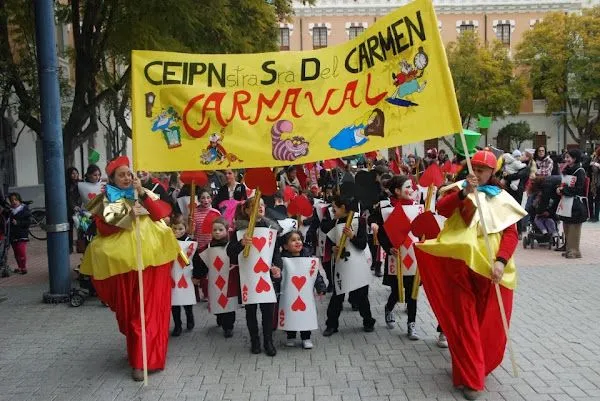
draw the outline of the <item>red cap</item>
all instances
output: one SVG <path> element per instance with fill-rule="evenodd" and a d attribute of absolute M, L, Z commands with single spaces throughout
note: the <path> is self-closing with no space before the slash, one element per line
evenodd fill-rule
<path fill-rule="evenodd" d="M 119 167 L 124 166 L 129 166 L 129 160 L 127 156 L 119 156 L 108 163 L 106 167 L 106 172 L 108 176 L 112 175 L 115 170 Z"/>
<path fill-rule="evenodd" d="M 476 152 L 474 156 L 471 159 L 471 164 L 481 166 L 488 167 L 495 170 L 497 165 L 497 161 L 496 157 L 491 151 L 481 150 Z"/>

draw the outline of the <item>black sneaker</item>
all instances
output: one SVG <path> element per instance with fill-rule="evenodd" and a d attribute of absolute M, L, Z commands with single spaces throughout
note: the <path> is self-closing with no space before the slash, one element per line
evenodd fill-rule
<path fill-rule="evenodd" d="M 181 335 L 182 331 L 182 327 L 180 326 L 176 326 L 173 330 L 171 334 L 173 337 L 177 337 Z"/>
<path fill-rule="evenodd" d="M 224 330 L 224 337 L 227 338 L 231 338 L 233 335 L 233 330 L 229 329 L 225 329 L 227 330 Z"/>
<path fill-rule="evenodd" d="M 375 331 L 374 330 L 374 326 L 364 326 L 363 328 L 364 332 L 368 332 L 367 333 Z"/>
<path fill-rule="evenodd" d="M 195 327 L 195 323 L 193 315 L 187 317 L 187 330 L 190 331 Z"/>
<path fill-rule="evenodd" d="M 338 329 L 336 328 L 328 328 L 330 327 L 326 328 L 322 334 L 324 337 L 328 337 L 338 332 Z"/>

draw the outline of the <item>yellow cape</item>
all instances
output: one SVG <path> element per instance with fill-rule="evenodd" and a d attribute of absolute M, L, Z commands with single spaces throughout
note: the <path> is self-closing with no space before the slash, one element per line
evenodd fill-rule
<path fill-rule="evenodd" d="M 419 249 L 434 256 L 451 258 L 463 261 L 469 268 L 482 275 L 491 279 L 491 273 L 492 267 L 487 253 L 485 241 L 480 224 L 478 211 L 467 226 L 458 209 L 445 223 L 444 227 L 436 239 L 428 240 L 423 243 L 416 245 Z M 494 197 L 487 196 L 483 193 L 479 193 L 488 235 L 494 258 L 499 248 L 503 230 L 523 218 L 527 214 L 507 192 L 503 190 L 500 194 Z M 505 267 L 504 275 L 500 284 L 514 291 L 517 282 L 516 267 L 512 257 Z"/>

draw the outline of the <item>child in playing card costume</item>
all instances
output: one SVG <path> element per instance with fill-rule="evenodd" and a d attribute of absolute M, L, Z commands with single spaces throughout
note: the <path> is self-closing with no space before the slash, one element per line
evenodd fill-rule
<path fill-rule="evenodd" d="M 120 331 L 126 336 L 128 354 L 134 380 L 143 381 L 141 322 L 136 251 L 136 226 L 138 221 L 142 239 L 142 248 L 145 320 L 149 370 L 164 370 L 168 342 L 171 300 L 171 266 L 181 250 L 170 228 L 161 219 L 170 216 L 171 206 L 143 188 L 138 178 L 132 175 L 127 157 L 118 157 L 105 167 L 110 180 L 105 193 L 94 198 L 88 205 L 88 209 L 94 216 L 98 234 L 87 247 L 80 269 L 81 273 L 91 276 L 99 298 L 115 312 Z M 139 203 L 135 201 L 137 191 Z"/>
<path fill-rule="evenodd" d="M 503 190 L 493 174 L 497 164 L 495 155 L 488 151 L 477 151 L 472 160 L 474 174 L 444 189 L 442 198 L 437 201 L 438 213 L 449 218 L 437 238 L 417 245 L 415 250 L 424 287 L 433 310 L 447 337 L 452 358 L 453 384 L 457 387 L 462 385 L 465 399 L 476 399 L 484 388 L 486 376 L 502 362 L 506 344 L 506 337 L 504 332 L 494 283 L 500 284 L 501 295 L 508 321 L 511 317 L 513 293 L 516 283 L 516 268 L 512 258 L 518 242 L 516 224 L 526 213 L 508 193 Z M 474 196 L 475 187 L 479 198 L 493 254 L 494 263 L 491 267 Z"/>
<path fill-rule="evenodd" d="M 266 219 L 264 202 L 260 199 L 256 200 L 253 196 L 237 207 L 235 219 L 235 232 L 227 247 L 227 253 L 230 259 L 231 263 L 239 266 L 242 301 L 245 305 L 247 326 L 251 337 L 251 353 L 256 354 L 261 352 L 257 318 L 257 303 L 261 307 L 263 335 L 265 353 L 270 356 L 276 356 L 276 351 L 272 339 L 274 311 L 276 300 L 273 285 L 274 280 L 280 281 L 282 262 L 279 247 L 275 245 L 277 232 L 282 231 L 277 222 Z M 242 255 L 246 244 L 252 248 L 258 246 L 262 249 L 274 249 L 270 255 L 260 254 L 254 267 L 254 275 L 252 266 L 241 266 L 249 260 Z M 255 227 L 255 236 L 251 237 L 244 232 L 248 227 L 253 201 L 259 201 L 258 214 Z M 275 235 L 271 232 L 268 248 L 260 241 L 265 237 L 256 237 L 257 228 L 264 228 L 275 231 Z M 252 298 L 264 299 L 265 294 L 272 294 L 272 302 L 260 302 L 252 301 Z M 262 267 L 271 274 L 265 278 L 258 273 L 263 272 Z M 270 266 L 263 261 L 265 257 L 272 260 Z M 255 286 L 252 279 L 260 276 Z M 243 276 L 248 278 L 248 283 L 252 282 L 252 285 L 245 283 Z M 257 266 L 262 260 L 263 266 Z"/>
<path fill-rule="evenodd" d="M 200 252 L 200 259 L 199 264 L 194 266 L 194 274 L 195 280 L 203 275 L 205 271 L 208 272 L 208 285 L 209 303 L 210 311 L 217 316 L 217 324 L 222 327 L 225 339 L 233 336 L 233 329 L 236 316 L 235 311 L 238 302 L 237 299 L 239 291 L 239 274 L 238 267 L 231 264 L 226 249 L 229 242 L 228 233 L 228 223 L 224 218 L 218 217 L 212 222 L 211 237 L 211 241 Z"/>
<path fill-rule="evenodd" d="M 172 283 L 172 314 L 174 322 L 174 328 L 171 335 L 175 337 L 182 335 L 181 305 L 183 306 L 186 316 L 186 325 L 188 330 L 192 330 L 195 326 L 193 311 L 193 305 L 196 304 L 196 296 L 193 285 L 193 281 L 198 279 L 198 277 L 206 277 L 207 270 L 197 272 L 201 269 L 196 268 L 200 263 L 200 259 L 197 252 L 197 242 L 187 235 L 187 225 L 185 220 L 181 214 L 174 214 L 171 219 L 171 228 L 177 240 L 182 251 L 187 257 L 187 262 L 179 258 L 173 265 L 171 273 Z M 193 271 L 196 271 L 197 278 L 192 279 Z"/>
<path fill-rule="evenodd" d="M 411 297 L 417 265 L 413 263 L 408 270 L 404 268 L 403 260 L 409 250 L 402 246 L 401 251 L 393 246 L 386 231 L 389 226 L 384 225 L 383 213 L 397 207 L 412 206 L 416 203 L 412 196 L 414 191 L 412 181 L 407 175 L 393 176 L 387 183 L 390 196 L 387 211 L 380 208 L 377 214 L 376 223 L 380 228 L 377 235 L 379 242 L 388 256 L 385 262 L 385 273 L 383 284 L 389 286 L 391 290 L 385 309 L 385 319 L 387 327 L 392 330 L 395 326 L 395 320 L 392 308 L 399 302 L 399 291 L 397 269 L 401 267 L 404 292 L 404 297 L 407 307 L 407 335 L 410 340 L 419 340 L 415 325 L 417 309 L 417 301 Z M 399 227 L 394 225 L 393 229 L 406 232 L 410 231 L 410 221 L 405 215 L 404 224 L 408 227 Z M 387 202 L 381 202 L 383 209 Z M 411 243 L 410 247 L 415 246 Z"/>
<path fill-rule="evenodd" d="M 221 215 L 220 211 L 212 207 L 212 196 L 210 190 L 207 188 L 202 188 L 199 192 L 199 202 L 194 213 L 194 232 L 193 236 L 198 243 L 198 249 L 204 249 L 211 241 L 211 231 L 204 229 L 204 223 L 206 219 L 212 220 L 215 216 L 219 216 Z M 203 295 L 202 301 L 206 301 L 208 294 L 208 284 L 207 277 L 205 276 L 199 279 L 199 286 L 202 291 Z"/>
<path fill-rule="evenodd" d="M 332 279 L 334 283 L 334 290 L 328 306 L 326 328 L 322 335 L 327 337 L 338 332 L 339 320 L 346 292 L 353 292 L 355 303 L 363 320 L 363 328 L 365 332 L 373 332 L 375 320 L 372 316 L 368 296 L 369 283 L 371 275 L 370 268 L 371 263 L 369 251 L 367 245 L 366 219 L 355 219 L 350 227 L 345 227 L 347 217 L 351 210 L 352 200 L 336 196 L 333 201 L 334 216 L 335 220 L 333 228 L 328 232 L 328 239 L 332 244 L 332 273 Z M 337 246 L 342 233 L 346 235 L 347 241 L 340 258 L 335 260 L 337 253 Z"/>
<path fill-rule="evenodd" d="M 302 316 L 303 320 L 300 325 L 305 324 L 313 328 L 317 328 L 316 306 L 312 294 L 312 287 L 310 290 L 310 295 L 307 295 L 304 300 L 299 295 L 295 298 L 296 292 L 302 294 L 301 290 L 302 284 L 308 280 L 312 282 L 314 279 L 314 288 L 319 295 L 325 295 L 327 287 L 323 279 L 316 266 L 318 262 L 318 258 L 310 258 L 310 251 L 304 247 L 302 233 L 297 230 L 292 230 L 284 235 L 282 239 L 283 247 L 282 257 L 283 267 L 283 281 L 285 285 L 289 277 L 293 285 L 288 289 L 283 290 L 295 291 L 293 296 L 287 298 L 288 300 L 296 299 L 291 305 L 291 311 L 288 310 L 288 314 L 299 309 L 301 312 L 295 313 L 311 313 L 312 316 Z M 291 258 L 306 258 L 306 271 L 302 272 L 300 271 L 292 273 L 286 269 L 286 264 L 292 265 Z M 313 344 L 311 338 L 311 330 L 301 330 L 300 333 L 303 349 L 313 349 Z M 286 331 L 287 335 L 287 339 L 286 346 L 293 348 L 296 344 L 297 331 Z M 280 307 L 279 318 L 280 326 L 285 326 L 283 319 L 282 312 L 285 313 L 285 302 L 280 298 Z M 309 309 L 306 305 L 307 302 L 311 304 Z M 286 297 L 286 295 L 292 295 L 282 293 L 282 297 Z M 299 307 L 295 306 L 295 302 L 299 304 Z M 312 327 L 311 320 L 315 322 Z M 309 273 L 303 275 L 300 273 Z M 289 276 L 298 273 L 297 275 Z"/>

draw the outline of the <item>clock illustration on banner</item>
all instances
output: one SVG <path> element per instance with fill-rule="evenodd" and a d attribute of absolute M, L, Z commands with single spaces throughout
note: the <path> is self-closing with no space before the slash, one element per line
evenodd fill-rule
<path fill-rule="evenodd" d="M 419 47 L 418 51 L 414 58 L 414 66 L 419 70 L 424 70 L 428 64 L 428 57 L 425 52 L 424 53 L 423 47 Z"/>

